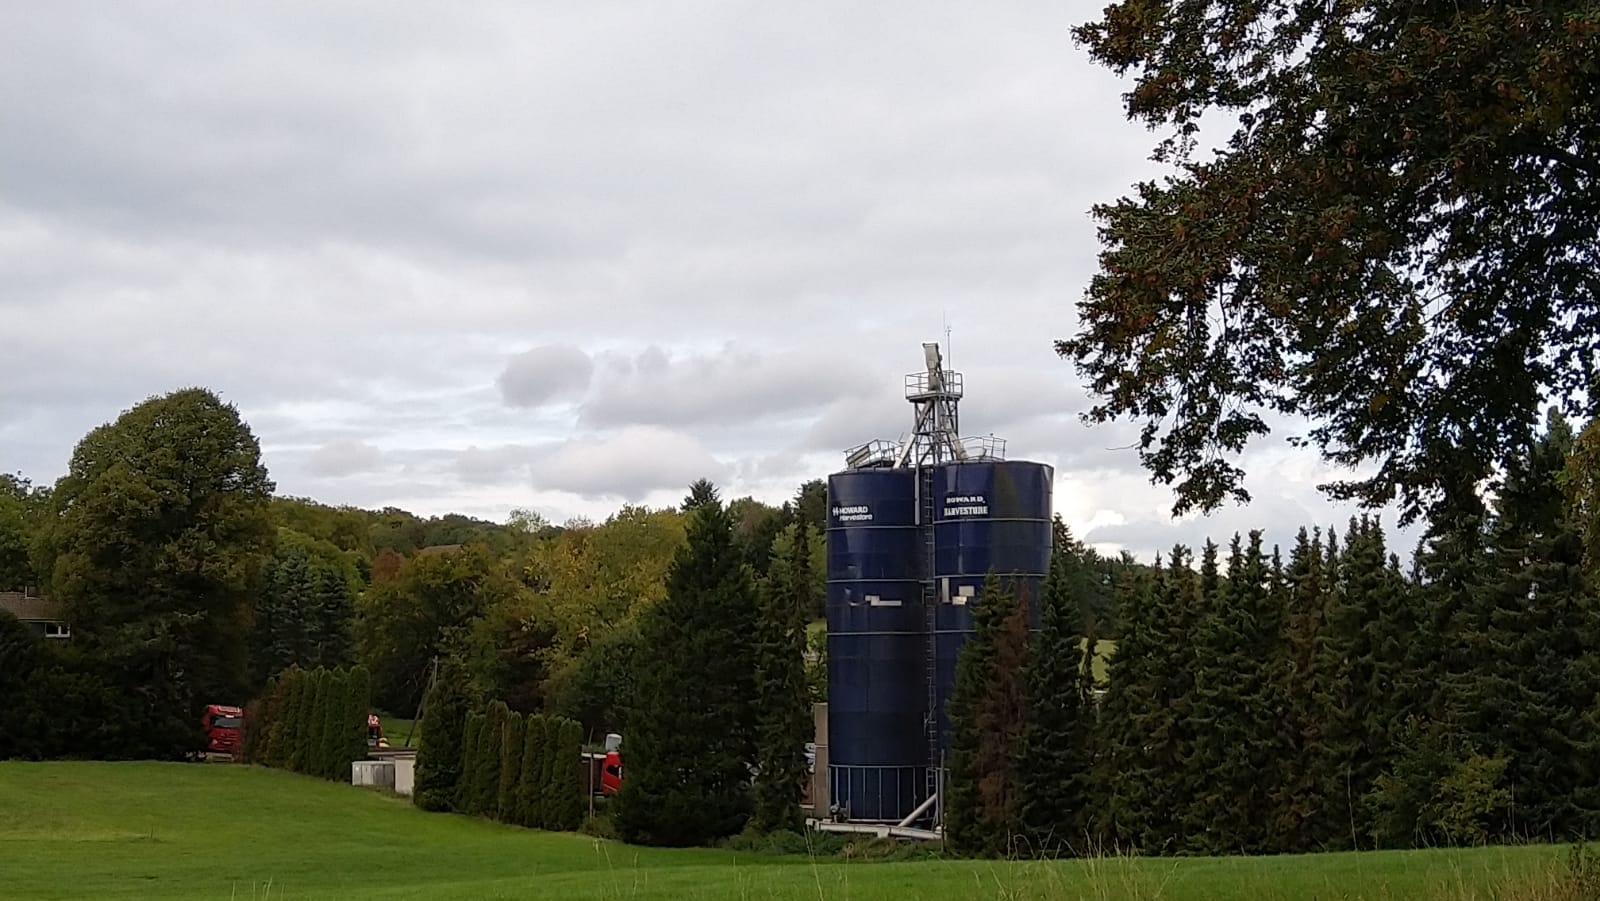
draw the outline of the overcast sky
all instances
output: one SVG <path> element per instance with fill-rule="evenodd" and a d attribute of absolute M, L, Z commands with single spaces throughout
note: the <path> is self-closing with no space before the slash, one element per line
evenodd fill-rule
<path fill-rule="evenodd" d="M 909 427 L 901 381 L 950 322 L 954 366 L 965 373 L 964 431 L 1007 437 L 1009 455 L 1057 465 L 1056 508 L 1090 542 L 1139 554 L 1259 525 L 1284 542 L 1301 523 L 1343 524 L 1353 510 L 1324 503 L 1313 487 L 1329 473 L 1276 436 L 1247 460 L 1255 504 L 1174 523 L 1170 495 L 1140 472 L 1129 427 L 1085 428 L 1075 418 L 1087 404 L 1074 368 L 1054 354 L 1051 341 L 1069 334 L 1098 249 L 1088 210 L 1151 175 L 1150 134 L 1122 118 L 1119 82 L 1072 43 L 1069 27 L 1095 15 L 1103 2 L 429 3 L 401 3 L 13 3 L 0 10 L 0 304 L 6 358 L 0 368 L 0 468 L 53 482 L 83 433 L 151 394 L 203 384 L 237 405 L 258 436 L 280 492 L 332 502 L 503 518 L 511 507 L 530 506 L 553 520 L 604 516 L 623 502 L 673 504 L 696 476 L 775 502 L 840 466 L 844 448 Z"/>

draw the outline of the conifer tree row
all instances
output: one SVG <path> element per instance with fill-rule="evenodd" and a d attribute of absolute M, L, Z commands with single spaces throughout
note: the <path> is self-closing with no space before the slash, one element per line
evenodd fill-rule
<path fill-rule="evenodd" d="M 959 853 L 996 854 L 1009 826 L 1004 790 L 1020 772 L 1022 817 L 1032 852 L 1075 853 L 1086 847 L 1134 848 L 1145 854 L 1271 852 L 1581 838 L 1600 832 L 1600 787 L 1590 763 L 1600 742 L 1600 603 L 1590 535 L 1594 454 L 1582 455 L 1567 423 L 1555 416 L 1476 503 L 1463 494 L 1435 511 L 1408 574 L 1388 547 L 1382 524 L 1370 514 L 1354 518 L 1341 531 L 1301 530 L 1285 560 L 1255 532 L 1232 536 L 1224 567 L 1218 547 L 1207 541 L 1196 562 L 1181 544 L 1147 573 L 1125 566 L 1116 588 L 1120 632 L 1103 698 L 1090 704 L 1070 680 L 1084 662 L 1071 598 L 1084 592 L 1071 578 L 1075 549 L 1059 524 L 1038 634 L 1026 640 L 1028 701 L 1022 753 L 1010 761 L 982 753 L 1006 734 L 981 707 L 998 699 L 1000 615 L 1011 602 L 992 580 L 977 606 L 977 632 L 963 650 L 950 715 L 956 727 L 947 800 L 946 841 Z M 1081 703 L 1095 715 L 1072 715 Z"/>
<path fill-rule="evenodd" d="M 476 707 L 471 704 L 460 667 L 444 664 L 426 694 L 421 743 L 417 753 L 414 804 L 428 811 L 454 811 L 524 827 L 571 831 L 582 825 L 585 786 L 580 778 L 582 764 L 582 726 L 574 719 L 548 714 L 520 714 L 498 700 Z"/>
<path fill-rule="evenodd" d="M 247 761 L 338 781 L 349 781 L 352 761 L 366 758 L 371 681 L 364 668 L 303 670 L 292 666 L 270 680 L 265 694 L 247 708 L 244 755 Z"/>

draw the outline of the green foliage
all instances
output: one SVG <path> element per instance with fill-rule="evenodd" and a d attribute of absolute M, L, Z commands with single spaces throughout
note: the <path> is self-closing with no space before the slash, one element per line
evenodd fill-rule
<path fill-rule="evenodd" d="M 496 700 L 490 703 L 486 709 L 484 723 L 480 731 L 472 769 L 463 773 L 470 780 L 474 796 L 473 811 L 478 815 L 493 818 L 497 815 L 499 804 L 500 773 L 504 732 L 510 711 L 503 701 Z"/>
<path fill-rule="evenodd" d="M 1095 207 L 1104 251 L 1079 312 L 1079 330 L 1057 350 L 1074 361 L 1099 400 L 1087 415 L 1096 422 L 1125 416 L 1142 421 L 1141 456 L 1155 479 L 1177 483 L 1177 512 L 1247 496 L 1235 458 L 1273 415 L 1304 415 L 1315 423 L 1305 440 L 1342 467 L 1370 465 L 1371 477 L 1331 485 L 1334 495 L 1380 504 L 1397 496 L 1409 517 L 1447 495 L 1454 481 L 1476 482 L 1528 441 L 1545 398 L 1592 411 L 1600 396 L 1592 358 L 1597 161 L 1592 144 L 1600 113 L 1590 99 L 1600 85 L 1600 25 L 1588 4 L 1297 4 L 1284 0 L 1238 5 L 1206 0 L 1120 0 L 1075 32 L 1096 61 L 1135 80 L 1125 98 L 1129 116 L 1171 130 L 1157 155 L 1176 170 L 1160 183 L 1141 182 L 1134 196 Z M 1202 124 L 1235 118 L 1239 124 L 1213 157 L 1193 157 Z"/>
<path fill-rule="evenodd" d="M 340 769 L 348 775 L 348 767 L 351 761 L 364 760 L 369 754 L 368 735 L 368 717 L 371 712 L 371 675 L 364 667 L 356 666 L 350 670 L 347 676 L 347 706 L 342 724 L 345 731 L 342 750 L 342 757 L 339 762 Z"/>
<path fill-rule="evenodd" d="M 43 534 L 50 511 L 50 489 L 34 486 L 23 476 L 0 473 L 0 592 L 40 586 L 41 580 L 32 560 L 32 545 Z"/>
<path fill-rule="evenodd" d="M 256 602 L 250 648 L 252 679 L 259 681 L 291 665 L 332 668 L 349 666 L 353 655 L 352 634 L 355 596 L 359 580 L 351 563 L 333 546 L 282 528 L 278 529 L 277 548 L 263 570 Z"/>
<path fill-rule="evenodd" d="M 377 583 L 359 600 L 356 630 L 360 659 L 373 672 L 375 702 L 385 710 L 402 714 L 416 711 L 434 658 L 469 659 L 474 623 L 495 605 L 515 596 L 520 589 L 505 567 L 484 548 L 475 546 L 453 551 L 427 554 L 408 560 L 394 579 Z"/>
<path fill-rule="evenodd" d="M 599 525 L 573 526 L 534 546 L 522 560 L 521 581 L 537 594 L 544 617 L 556 632 L 557 660 L 566 660 L 608 642 L 618 631 L 631 631 L 640 615 L 664 597 L 667 568 L 685 541 L 685 516 L 677 510 L 626 506 Z"/>
<path fill-rule="evenodd" d="M 1458 611 L 1455 633 L 1463 636 L 1460 658 L 1471 664 L 1451 680 L 1457 688 L 1451 719 L 1470 743 L 1487 754 L 1508 758 L 1507 782 L 1517 788 L 1516 822 L 1496 824 L 1496 833 L 1519 832 L 1536 836 L 1593 834 L 1600 826 L 1600 792 L 1585 761 L 1594 751 L 1598 737 L 1587 716 L 1600 689 L 1595 624 L 1600 605 L 1584 561 L 1583 538 L 1570 515 L 1561 484 L 1573 442 L 1571 431 L 1559 414 L 1552 414 L 1543 435 L 1507 466 L 1487 532 L 1480 577 Z"/>
<path fill-rule="evenodd" d="M 347 756 L 353 705 L 351 701 L 348 673 L 342 670 L 328 670 L 325 679 L 327 684 L 322 726 L 319 774 L 331 780 L 346 781 L 350 778 L 350 760 Z"/>
<path fill-rule="evenodd" d="M 1095 725 L 1089 666 L 1094 645 L 1085 642 L 1082 602 L 1091 576 L 1085 565 L 1083 548 L 1058 515 L 1053 524 L 1052 557 L 1040 600 L 1040 629 L 1023 672 L 1027 701 L 1027 717 L 1017 768 L 1021 797 L 1020 816 L 1032 851 L 1054 853 L 1085 849 L 1092 831 L 1093 813 L 1091 769 Z"/>
<path fill-rule="evenodd" d="M 1196 786 L 1187 778 L 1182 765 L 1193 756 L 1194 724 L 1190 718 L 1194 671 L 1193 634 L 1202 596 L 1187 547 L 1174 547 L 1165 566 L 1147 572 L 1124 566 L 1118 608 L 1121 635 L 1110 670 L 1107 694 L 1102 708 L 1103 744 L 1100 781 L 1106 819 L 1104 838 L 1149 853 L 1171 852 L 1179 841 L 1179 827 Z"/>
<path fill-rule="evenodd" d="M 249 761 L 340 782 L 349 781 L 351 761 L 367 757 L 366 734 L 365 674 L 358 670 L 304 670 L 292 666 L 269 681 L 267 692 L 246 706 L 245 757 Z"/>
<path fill-rule="evenodd" d="M 1287 760 L 1297 762 L 1283 769 L 1282 781 L 1272 786 L 1274 819 L 1269 830 L 1278 846 L 1286 848 L 1314 847 L 1323 837 L 1316 835 L 1318 813 L 1327 806 L 1318 794 L 1320 787 L 1313 768 L 1304 764 L 1320 740 L 1320 724 L 1314 692 L 1319 672 L 1315 669 L 1316 649 L 1330 595 L 1324 581 L 1323 540 L 1320 528 L 1311 533 L 1301 527 L 1287 567 L 1275 584 L 1282 597 L 1284 636 L 1274 654 L 1279 695 L 1284 700 L 1283 729 Z"/>
<path fill-rule="evenodd" d="M 501 738 L 499 777 L 497 789 L 496 818 L 503 822 L 512 823 L 520 822 L 517 806 L 517 787 L 522 774 L 522 754 L 526 744 L 526 722 L 523 714 L 513 711 L 506 715 Z"/>
<path fill-rule="evenodd" d="M 524 746 L 521 759 L 520 773 L 515 792 L 516 823 L 531 828 L 541 828 L 545 822 L 543 784 L 545 769 L 545 758 L 548 752 L 547 717 L 541 713 L 527 716 L 525 723 Z"/>
<path fill-rule="evenodd" d="M 1007 854 L 1023 832 L 1020 819 L 1021 787 L 1017 769 L 1026 717 L 1026 698 L 1021 676 L 1025 667 L 1030 599 L 1009 579 L 1003 581 L 991 571 L 973 605 L 974 630 L 958 654 L 955 683 L 947 708 L 951 731 L 946 811 L 946 842 L 953 852 L 968 855 Z"/>
<path fill-rule="evenodd" d="M 1565 497 L 1569 527 L 1580 535 L 1584 548 L 1585 568 L 1591 575 L 1600 571 L 1600 417 L 1590 421 L 1573 441 L 1573 446 L 1558 480 Z"/>
<path fill-rule="evenodd" d="M 686 544 L 669 569 L 666 598 L 646 612 L 641 624 L 642 647 L 636 665 L 637 703 L 629 716 L 629 772 L 615 803 L 615 822 L 619 833 L 631 842 L 667 845 L 702 844 L 739 832 L 749 815 L 750 766 L 755 757 L 756 716 L 755 655 L 757 603 L 750 577 L 733 544 L 730 519 L 713 492 L 692 504 Z"/>
<path fill-rule="evenodd" d="M 557 830 L 561 814 L 561 797 L 556 785 L 562 766 L 560 742 L 560 726 L 557 716 L 546 716 L 542 725 L 542 751 L 539 763 L 539 793 L 538 810 L 540 815 L 539 828 Z"/>
<path fill-rule="evenodd" d="M 260 461 L 259 443 L 234 409 L 206 390 L 189 389 L 143 402 L 85 436 L 75 449 L 67 472 L 51 494 L 52 517 L 38 544 L 51 591 L 73 624 L 73 642 L 106 673 L 106 687 L 123 694 L 107 714 L 124 717 L 121 753 L 160 758 L 180 757 L 203 746 L 199 717 L 204 704 L 244 700 L 247 684 L 245 642 L 250 622 L 250 595 L 271 537 L 265 507 L 273 485 Z"/>
<path fill-rule="evenodd" d="M 547 828 L 565 831 L 574 831 L 581 827 L 585 812 L 583 786 L 579 779 L 581 755 L 582 729 L 576 721 L 563 717 L 553 717 L 549 731 L 552 737 L 550 755 L 553 760 L 550 773 L 549 790 L 545 798 L 547 813 Z"/>
<path fill-rule="evenodd" d="M 486 714 L 472 711 L 466 717 L 463 735 L 461 765 L 454 810 L 460 813 L 475 815 L 482 813 L 481 794 L 478 789 L 479 783 L 479 764 L 487 718 Z"/>
<path fill-rule="evenodd" d="M 1377 779 L 1365 802 L 1371 811 L 1372 837 L 1380 847 L 1481 844 L 1490 837 L 1490 827 L 1511 807 L 1512 793 L 1502 784 L 1509 761 L 1503 757 L 1487 757 L 1434 726 L 1410 720 L 1398 735 L 1393 763 Z"/>
<path fill-rule="evenodd" d="M 465 749 L 474 738 L 467 730 L 469 703 L 462 686 L 460 677 L 453 665 L 442 665 L 424 701 L 415 771 L 414 804 L 426 811 L 448 811 L 454 809 L 460 796 Z"/>
<path fill-rule="evenodd" d="M 581 655 L 552 677 L 554 683 L 551 710 L 578 720 L 591 735 L 612 732 L 626 733 L 628 729 L 628 711 L 637 695 L 636 668 L 642 645 L 637 625 L 629 623 L 610 631 L 594 641 Z"/>
<path fill-rule="evenodd" d="M 1197 648 L 1193 715 L 1198 729 L 1193 762 L 1204 775 L 1193 788 L 1194 802 L 1185 840 L 1195 850 L 1213 854 L 1262 852 L 1273 848 L 1274 790 L 1291 764 L 1291 745 L 1283 731 L 1279 643 L 1285 627 L 1283 600 L 1263 552 L 1260 531 L 1252 531 L 1246 548 L 1235 535 L 1231 546 L 1225 587 L 1210 588 L 1216 593 L 1204 603 L 1195 641 Z"/>
<path fill-rule="evenodd" d="M 805 665 L 807 611 L 812 607 L 816 581 L 809 546 L 809 528 L 791 527 L 761 587 L 757 655 L 757 740 L 752 827 L 760 831 L 797 831 L 803 827 L 799 805 L 807 773 L 803 748 L 813 732 Z"/>

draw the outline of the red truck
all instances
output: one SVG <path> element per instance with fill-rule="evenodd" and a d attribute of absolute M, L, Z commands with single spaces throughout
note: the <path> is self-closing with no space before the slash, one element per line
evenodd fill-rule
<path fill-rule="evenodd" d="M 242 731 L 244 712 L 240 707 L 214 704 L 206 706 L 202 721 L 206 736 L 206 753 L 225 755 L 237 758 L 242 748 Z M 389 743 L 383 732 L 380 717 L 369 713 L 367 722 L 368 732 L 368 746 L 372 748 L 389 748 Z"/>
<path fill-rule="evenodd" d="M 206 749 L 208 753 L 223 754 L 236 757 L 241 749 L 241 730 L 244 713 L 240 707 L 214 704 L 206 706 L 203 721 L 207 742 Z"/>

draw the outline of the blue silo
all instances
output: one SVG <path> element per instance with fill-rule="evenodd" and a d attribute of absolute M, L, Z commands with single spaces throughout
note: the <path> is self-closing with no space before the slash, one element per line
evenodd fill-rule
<path fill-rule="evenodd" d="M 847 452 L 846 470 L 828 477 L 827 580 L 829 783 L 831 804 L 852 820 L 942 824 L 942 811 L 929 798 L 939 790 L 948 744 L 946 705 L 953 690 L 957 656 L 974 629 L 972 613 L 989 571 L 1011 581 L 1036 601 L 1050 558 L 1053 469 L 1046 464 L 1003 460 L 1003 442 L 994 438 L 961 439 L 957 413 L 963 387 L 961 374 L 944 368 L 937 344 L 924 345 L 927 370 L 906 376 L 906 397 L 916 410 L 915 429 L 908 441 L 867 443 Z"/>
<path fill-rule="evenodd" d="M 948 723 L 945 708 L 955 683 L 955 668 L 959 651 L 973 630 L 973 605 L 981 600 L 983 584 L 990 570 L 1030 599 L 1032 625 L 1037 625 L 1038 595 L 1048 569 L 1051 546 L 1053 468 L 1046 464 L 1022 461 L 981 461 L 940 465 L 933 469 L 933 511 L 935 602 L 933 622 L 934 680 L 938 753 L 948 751 Z"/>
<path fill-rule="evenodd" d="M 902 467 L 838 472 L 828 480 L 827 591 L 830 796 L 855 820 L 900 820 L 926 797 L 925 774 L 928 754 L 924 721 L 927 699 L 924 671 L 925 638 L 922 563 L 924 540 L 918 526 L 916 471 Z"/>

